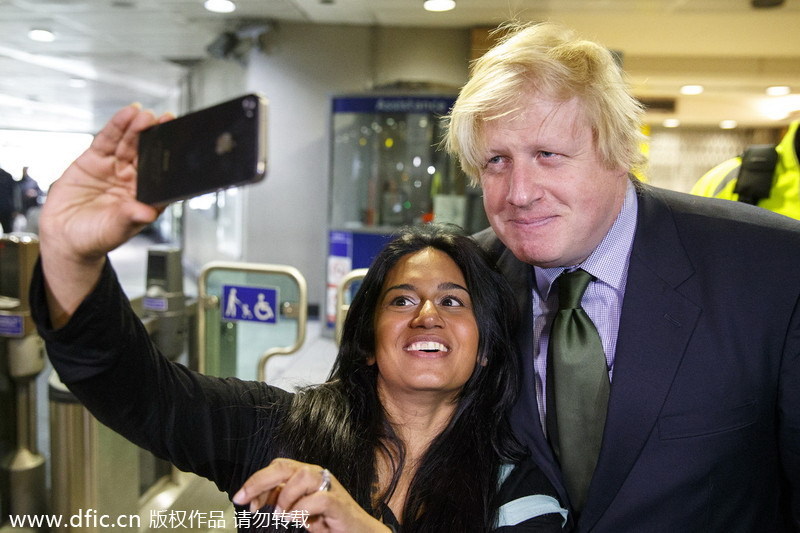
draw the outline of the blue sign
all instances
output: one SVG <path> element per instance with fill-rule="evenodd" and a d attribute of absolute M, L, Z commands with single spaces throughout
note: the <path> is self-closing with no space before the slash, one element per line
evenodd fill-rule
<path fill-rule="evenodd" d="M 273 324 L 277 323 L 279 293 L 278 288 L 238 286 L 223 285 L 221 307 L 223 320 L 232 321 L 246 321 Z"/>
<path fill-rule="evenodd" d="M 145 297 L 143 303 L 143 309 L 151 311 L 157 311 L 164 312 L 168 310 L 167 302 L 167 298 L 149 298 Z"/>
<path fill-rule="evenodd" d="M 340 257 L 351 257 L 352 253 L 352 233 L 339 231 L 329 231 L 329 255 Z"/>
<path fill-rule="evenodd" d="M 23 317 L 20 315 L 0 315 L 0 336 L 15 337 L 19 337 L 23 335 Z"/>
<path fill-rule="evenodd" d="M 455 96 L 412 96 L 362 96 L 338 97 L 333 99 L 333 113 L 388 113 L 392 114 L 401 113 L 415 113 L 441 115 L 447 114 L 455 101 Z"/>

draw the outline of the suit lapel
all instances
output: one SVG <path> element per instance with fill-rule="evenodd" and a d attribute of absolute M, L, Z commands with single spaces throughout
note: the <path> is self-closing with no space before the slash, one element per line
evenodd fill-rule
<path fill-rule="evenodd" d="M 520 356 L 521 389 L 519 398 L 511 412 L 511 418 L 514 430 L 522 441 L 530 445 L 533 456 L 536 462 L 557 490 L 562 501 L 567 501 L 567 497 L 557 462 L 541 427 L 535 385 L 535 373 L 533 359 L 533 341 L 531 333 L 533 325 L 531 301 L 531 292 L 533 288 L 533 271 L 531 266 L 518 260 L 509 250 L 505 249 L 497 260 L 497 265 L 507 278 L 513 290 L 521 319 L 519 333 L 517 337 Z"/>
<path fill-rule="evenodd" d="M 580 521 L 582 532 L 591 529 L 612 502 L 633 466 L 652 431 L 701 310 L 676 289 L 694 273 L 680 242 L 672 213 L 665 202 L 649 187 L 640 193 L 638 222 L 631 256 L 617 344 L 608 413 L 601 454 L 589 492 L 588 500 Z"/>
<path fill-rule="evenodd" d="M 533 282 L 531 266 L 518 260 L 508 249 L 504 249 L 497 262 L 497 266 L 506 277 L 514 293 L 517 306 L 521 317 L 527 314 L 530 318 L 531 311 L 530 307 L 532 284 Z"/>
<path fill-rule="evenodd" d="M 532 267 L 518 260 L 507 248 L 502 254 L 497 262 L 498 267 L 510 283 L 519 312 L 520 324 L 517 341 L 520 357 L 520 363 L 521 387 L 519 399 L 515 404 L 513 414 L 515 431 L 526 434 L 525 442 L 538 441 L 545 442 L 538 416 L 538 407 L 535 391 L 535 375 L 533 363 L 533 341 L 530 333 L 532 326 L 532 313 L 530 296 L 532 288 Z"/>

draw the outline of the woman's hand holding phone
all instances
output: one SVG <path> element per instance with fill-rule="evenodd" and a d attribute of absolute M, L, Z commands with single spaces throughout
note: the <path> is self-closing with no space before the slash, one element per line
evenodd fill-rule
<path fill-rule="evenodd" d="M 128 240 L 159 215 L 159 210 L 136 200 L 138 143 L 139 133 L 152 125 L 170 120 L 170 114 L 157 118 L 151 113 L 134 104 L 119 110 L 94 138 L 89 148 L 74 161 L 51 187 L 40 217 L 40 254 L 47 287 L 51 318 L 54 328 L 63 325 L 95 285 L 103 266 L 106 254 Z"/>

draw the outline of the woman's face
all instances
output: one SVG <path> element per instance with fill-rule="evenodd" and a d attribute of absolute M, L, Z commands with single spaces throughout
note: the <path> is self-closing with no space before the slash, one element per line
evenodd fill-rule
<path fill-rule="evenodd" d="M 463 274 L 454 261 L 445 253 L 434 248 L 426 248 L 402 258 L 389 272 L 384 281 L 375 316 L 376 347 L 374 361 L 378 368 L 378 389 L 398 399 L 400 395 L 427 392 L 439 393 L 449 398 L 458 393 L 472 374 L 477 362 L 479 334 L 470 296 Z"/>

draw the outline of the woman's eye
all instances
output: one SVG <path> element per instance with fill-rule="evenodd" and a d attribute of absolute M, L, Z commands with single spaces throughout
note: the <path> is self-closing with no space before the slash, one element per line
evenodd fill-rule
<path fill-rule="evenodd" d="M 409 297 L 405 296 L 394 297 L 390 302 L 390 305 L 397 306 L 406 306 L 413 305 L 413 301 Z"/>
<path fill-rule="evenodd" d="M 465 305 L 458 297 L 449 296 L 442 299 L 441 305 L 448 307 L 462 307 Z"/>

